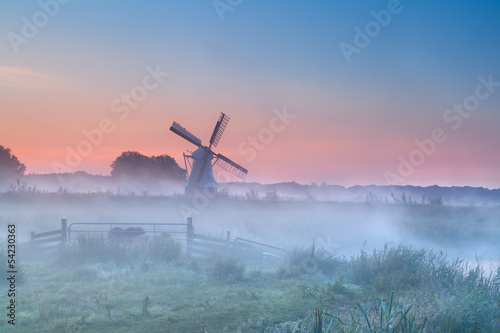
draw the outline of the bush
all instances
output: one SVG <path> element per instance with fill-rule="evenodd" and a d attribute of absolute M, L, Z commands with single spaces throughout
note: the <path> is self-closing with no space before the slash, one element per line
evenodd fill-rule
<path fill-rule="evenodd" d="M 343 262 L 338 257 L 323 249 L 316 249 L 314 244 L 308 248 L 295 248 L 290 251 L 286 259 L 285 267 L 281 267 L 279 273 L 280 277 L 283 278 L 298 276 L 301 274 L 313 274 L 317 272 L 320 272 L 326 275 L 330 275 L 343 265 Z"/>
<path fill-rule="evenodd" d="M 150 261 L 162 263 L 166 263 L 170 262 L 179 258 L 181 254 L 181 245 L 179 242 L 172 239 L 153 239 L 153 240 L 134 246 L 134 254 L 138 253 L 141 258 L 146 261 Z"/>
<path fill-rule="evenodd" d="M 208 269 L 208 273 L 216 279 L 227 282 L 234 282 L 243 280 L 244 273 L 245 269 L 245 265 L 238 262 L 235 258 L 229 257 L 222 257 L 217 259 Z"/>
<path fill-rule="evenodd" d="M 58 252 L 57 261 L 59 264 L 66 265 L 104 263 L 113 262 L 117 264 L 124 264 L 138 261 L 147 262 L 168 263 L 180 257 L 181 251 L 181 246 L 179 242 L 171 239 L 154 239 L 132 244 L 128 242 L 118 241 L 113 241 L 103 237 L 83 233 L 78 236 L 76 244 L 61 247 Z"/>
<path fill-rule="evenodd" d="M 77 238 L 76 244 L 72 244 L 60 247 L 57 256 L 57 263 L 64 265 L 72 265 L 100 263 L 106 263 L 112 261 L 118 264 L 122 264 L 128 262 L 130 259 L 130 252 L 125 243 L 112 242 L 102 236 L 100 237 L 92 234 L 80 233 Z"/>

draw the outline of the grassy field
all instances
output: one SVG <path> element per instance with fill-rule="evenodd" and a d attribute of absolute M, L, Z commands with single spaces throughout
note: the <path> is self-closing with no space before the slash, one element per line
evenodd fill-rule
<path fill-rule="evenodd" d="M 174 241 L 155 241 L 136 247 L 108 242 L 104 239 L 87 237 L 71 247 L 60 249 L 46 255 L 51 257 L 41 261 L 25 262 L 22 266 L 22 283 L 18 286 L 16 331 L 31 332 L 281 332 L 326 332 L 330 324 L 334 331 L 357 332 L 418 332 L 498 332 L 500 328 L 500 272 L 488 276 L 478 267 L 467 267 L 458 260 L 449 260 L 445 255 L 401 245 L 387 244 L 383 249 L 365 250 L 349 259 L 337 257 L 316 247 L 297 248 L 289 252 L 284 263 L 272 270 L 262 270 L 258 267 L 249 267 L 243 262 L 231 257 L 204 259 L 183 257 Z M 4 319 L 0 324 L 1 331 L 8 331 L 10 327 Z M 322 315 L 315 319 L 316 310 L 324 311 Z M 396 293 L 391 303 L 391 291 Z M 156 251 L 160 247 L 166 251 Z M 389 321 L 391 329 L 386 329 Z"/>
<path fill-rule="evenodd" d="M 346 332 L 500 332 L 500 271 L 495 267 L 486 272 L 483 264 L 474 263 L 474 253 L 498 260 L 500 232 L 500 207 L 451 207 L 447 206 L 321 202 L 317 201 L 276 201 L 215 198 L 199 210 L 194 218 L 195 232 L 220 237 L 229 229 L 233 235 L 284 247 L 289 250 L 280 262 L 264 263 L 241 256 L 192 258 L 184 256 L 184 245 L 171 240 L 142 242 L 131 246 L 84 234 L 70 246 L 44 252 L 20 242 L 18 254 L 20 272 L 17 283 L 17 321 L 16 332 L 185 332 L 192 333 L 237 332 Z M 189 198 L 62 193 L 58 194 L 24 196 L 6 195 L 0 203 L 0 225 L 16 222 L 19 239 L 26 239 L 30 231 L 41 232 L 56 229 L 62 216 L 71 222 L 147 222 L 182 222 L 181 207 L 193 205 Z M 5 267 L 0 273 L 3 282 L 2 303 L 7 302 Z M 0 323 L 0 332 L 14 331 L 4 318 Z M 1 262 L 6 263 L 6 243 L 0 243 Z"/>

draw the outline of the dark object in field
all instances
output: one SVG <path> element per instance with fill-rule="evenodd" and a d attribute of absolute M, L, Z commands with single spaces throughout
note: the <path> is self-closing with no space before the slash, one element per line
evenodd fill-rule
<path fill-rule="evenodd" d="M 143 229 L 138 227 L 130 227 L 126 229 L 124 229 L 119 227 L 115 227 L 110 230 L 109 234 L 109 238 L 112 239 L 132 239 L 138 236 L 144 235 L 145 233 Z"/>
<path fill-rule="evenodd" d="M 161 241 L 165 240 L 169 241 L 173 239 L 172 234 L 164 232 L 159 233 L 161 234 L 155 236 L 154 238 L 157 240 L 163 240 Z"/>

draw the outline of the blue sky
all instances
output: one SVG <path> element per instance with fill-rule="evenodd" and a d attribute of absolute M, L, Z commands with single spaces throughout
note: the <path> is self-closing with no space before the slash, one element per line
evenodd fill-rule
<path fill-rule="evenodd" d="M 153 154 L 168 153 L 180 160 L 186 144 L 167 133 L 171 121 L 176 120 L 201 137 L 209 136 L 219 112 L 226 112 L 232 119 L 221 145 L 223 152 L 248 167 L 250 180 L 266 182 L 296 180 L 303 183 L 324 181 L 344 185 L 386 183 L 385 171 L 396 172 L 400 156 L 408 157 L 415 148 L 414 140 L 426 138 L 435 127 L 442 127 L 444 111 L 474 92 L 479 76 L 500 78 L 500 1 L 400 1 L 398 14 L 392 14 L 390 23 L 371 39 L 370 43 L 347 62 L 339 45 L 343 42 L 354 45 L 355 27 L 363 29 L 373 20 L 372 11 L 379 12 L 396 3 L 389 1 L 244 1 L 224 13 L 222 21 L 211 1 L 73 1 L 60 6 L 58 11 L 16 54 L 9 40 L 9 33 L 22 35 L 23 17 L 31 21 L 47 2 L 2 1 L 0 15 L 0 96 L 4 101 L 1 144 L 8 146 L 27 164 L 29 172 L 51 172 L 54 160 L 63 163 L 68 146 L 76 146 L 82 139 L 81 131 L 92 127 L 102 118 L 110 115 L 109 103 L 142 80 L 147 66 L 159 65 L 171 75 L 157 90 L 153 91 L 130 119 L 122 123 L 75 168 L 107 175 L 112 160 L 124 150 L 133 149 Z M 465 185 L 500 187 L 499 156 L 499 90 L 481 104 L 479 110 L 456 131 L 408 177 L 403 177 L 404 183 L 422 185 Z M 298 116 L 287 129 L 277 135 L 254 160 L 249 161 L 237 151 L 239 146 L 268 125 L 273 109 L 285 107 Z M 27 138 L 33 133 L 40 137 L 35 150 Z M 8 130 L 20 122 L 26 135 Z"/>

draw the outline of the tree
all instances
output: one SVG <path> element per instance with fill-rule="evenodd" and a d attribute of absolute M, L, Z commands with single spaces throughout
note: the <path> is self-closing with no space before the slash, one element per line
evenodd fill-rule
<path fill-rule="evenodd" d="M 167 179 L 177 181 L 186 181 L 186 171 L 179 166 L 172 157 L 165 155 L 147 157 L 135 151 L 128 151 L 122 153 L 111 165 L 112 169 L 111 174 L 114 177 L 131 177 L 137 179 L 153 178 L 160 179 Z"/>
<path fill-rule="evenodd" d="M 168 155 L 164 154 L 159 156 L 152 156 L 151 159 L 153 161 L 155 168 L 158 172 L 158 176 L 161 177 L 179 179 L 186 180 L 186 170 L 182 169 L 176 162 L 174 158 L 173 158 Z"/>
<path fill-rule="evenodd" d="M 11 178 L 24 175 L 26 168 L 24 164 L 20 162 L 16 156 L 11 154 L 11 149 L 4 147 L 0 145 L 0 179 L 7 178 Z"/>

